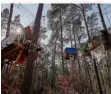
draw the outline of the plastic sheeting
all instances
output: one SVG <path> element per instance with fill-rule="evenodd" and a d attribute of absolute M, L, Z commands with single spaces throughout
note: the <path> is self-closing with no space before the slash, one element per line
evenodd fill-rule
<path fill-rule="evenodd" d="M 12 44 L 17 36 L 16 34 L 12 34 L 7 37 L 7 38 L 2 41 L 1 45 L 2 49 L 6 47 L 7 47 L 8 44 Z"/>

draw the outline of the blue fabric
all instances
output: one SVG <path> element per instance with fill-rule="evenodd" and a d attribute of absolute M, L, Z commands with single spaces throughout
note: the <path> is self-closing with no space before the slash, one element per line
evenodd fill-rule
<path fill-rule="evenodd" d="M 65 52 L 68 53 L 77 53 L 77 48 L 65 48 Z"/>

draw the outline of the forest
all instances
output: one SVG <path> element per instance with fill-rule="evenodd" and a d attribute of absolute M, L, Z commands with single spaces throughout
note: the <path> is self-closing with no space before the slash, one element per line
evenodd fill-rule
<path fill-rule="evenodd" d="M 10 3 L 10 9 L 6 8 L 1 12 L 1 37 L 5 37 L 1 41 L 1 94 L 111 94 L 111 27 L 110 20 L 107 14 L 109 11 L 105 13 L 107 16 L 110 26 L 108 27 L 105 20 L 103 9 L 104 4 L 82 4 L 84 3 L 78 4 L 50 4 L 50 9 L 48 9 L 46 17 L 47 19 L 47 27 L 43 26 L 41 20 L 45 17 L 42 14 L 45 4 L 38 4 L 38 7 L 34 22 L 27 26 L 23 26 L 21 22 L 21 14 L 15 15 L 12 20 L 14 6 L 17 7 L 17 4 Z M 49 37 L 49 39 L 46 44 L 44 41 Z M 97 7 L 98 12 L 95 11 L 94 7 Z M 50 31 L 50 36 L 46 33 Z M 23 5 L 20 3 L 19 7 Z"/>

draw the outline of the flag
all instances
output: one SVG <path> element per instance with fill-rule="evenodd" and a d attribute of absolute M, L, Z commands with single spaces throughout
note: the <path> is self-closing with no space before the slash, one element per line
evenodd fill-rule
<path fill-rule="evenodd" d="M 30 26 L 26 26 L 28 27 L 25 27 L 25 31 L 30 35 L 32 34 L 32 30 L 31 30 Z"/>
<path fill-rule="evenodd" d="M 28 26 L 24 28 L 24 32 L 25 36 L 26 39 L 30 39 L 32 35 L 32 31 L 30 26 Z"/>

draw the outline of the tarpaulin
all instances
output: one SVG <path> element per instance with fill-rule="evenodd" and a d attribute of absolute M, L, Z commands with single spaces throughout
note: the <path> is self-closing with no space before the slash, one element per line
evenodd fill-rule
<path fill-rule="evenodd" d="M 65 52 L 68 53 L 75 53 L 73 54 L 77 53 L 77 49 L 75 48 L 65 48 Z"/>
<path fill-rule="evenodd" d="M 2 41 L 1 47 L 3 48 L 7 47 L 7 43 L 8 45 L 11 44 L 12 44 L 17 36 L 16 34 L 12 34 L 7 37 L 7 38 Z"/>

